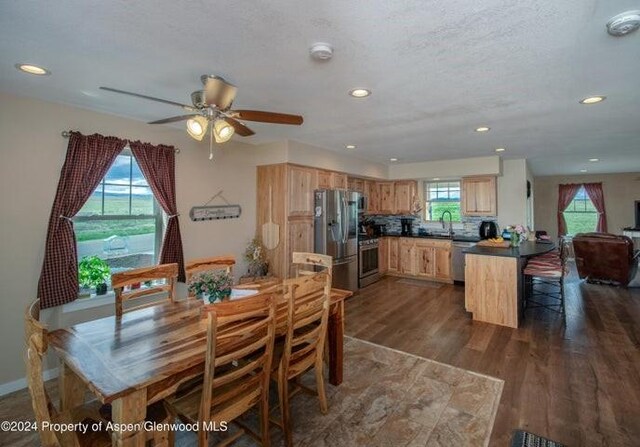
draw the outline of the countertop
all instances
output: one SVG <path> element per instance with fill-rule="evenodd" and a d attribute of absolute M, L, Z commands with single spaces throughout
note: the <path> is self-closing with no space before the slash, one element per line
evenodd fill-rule
<path fill-rule="evenodd" d="M 389 234 L 385 234 L 378 237 L 392 237 L 415 238 L 427 239 L 446 240 L 450 240 L 462 242 L 477 242 L 481 239 L 477 236 L 462 235 L 458 235 L 454 234 L 452 239 L 446 236 L 440 236 L 431 234 L 423 235 L 417 234 L 407 235 L 403 235 L 399 233 L 393 233 Z"/>
<path fill-rule="evenodd" d="M 526 241 L 521 243 L 519 247 L 511 248 L 490 247 L 480 246 L 474 246 L 464 250 L 463 253 L 468 254 L 491 256 L 495 256 L 521 258 L 525 258 L 540 255 L 551 251 L 555 248 L 555 244 L 551 242 L 532 242 Z"/>

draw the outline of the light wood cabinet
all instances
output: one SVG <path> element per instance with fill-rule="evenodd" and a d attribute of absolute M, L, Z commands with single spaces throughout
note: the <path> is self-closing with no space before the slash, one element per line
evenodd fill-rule
<path fill-rule="evenodd" d="M 401 238 L 399 245 L 399 263 L 400 265 L 399 272 L 404 275 L 410 275 L 415 276 L 416 269 L 415 264 L 415 242 L 408 238 Z"/>
<path fill-rule="evenodd" d="M 347 189 L 348 185 L 347 176 L 348 175 L 330 171 L 316 170 L 317 186 L 318 189 Z"/>
<path fill-rule="evenodd" d="M 317 170 L 317 188 L 320 189 L 331 189 L 332 185 L 331 172 L 327 171 Z"/>
<path fill-rule="evenodd" d="M 352 191 L 360 192 L 361 194 L 366 195 L 365 189 L 364 186 L 365 181 L 361 179 L 358 178 L 348 177 L 347 182 L 347 189 L 351 190 Z"/>
<path fill-rule="evenodd" d="M 313 169 L 305 168 L 294 166 L 289 166 L 288 171 L 288 185 L 289 205 L 288 216 L 313 216 L 313 194 L 315 187 L 315 178 Z M 273 200 L 282 200 L 282 197 L 274 197 Z"/>
<path fill-rule="evenodd" d="M 288 259 L 291 259 L 292 253 L 295 252 L 314 252 L 314 221 L 312 217 L 290 217 L 288 220 L 288 245 Z M 295 272 L 289 271 L 289 276 Z M 290 269 L 292 264 L 289 262 Z"/>
<path fill-rule="evenodd" d="M 418 276 L 428 277 L 430 278 L 435 276 L 435 248 L 429 244 L 422 243 L 418 240 L 415 244 L 414 259 L 415 257 L 413 275 Z"/>
<path fill-rule="evenodd" d="M 417 193 L 417 181 L 398 181 L 394 183 L 394 214 L 410 214 L 411 212 L 414 199 Z"/>
<path fill-rule="evenodd" d="M 380 198 L 378 186 L 377 182 L 373 181 L 364 181 L 365 195 L 367 195 L 367 212 L 370 214 L 375 214 L 379 212 Z"/>
<path fill-rule="evenodd" d="M 389 261 L 389 238 L 380 238 L 378 248 L 378 253 L 379 265 L 378 269 L 380 274 L 384 274 L 388 271 Z"/>
<path fill-rule="evenodd" d="M 331 174 L 331 184 L 333 189 L 347 189 L 348 185 L 347 180 L 347 176 L 348 175 L 339 173 L 333 172 Z"/>
<path fill-rule="evenodd" d="M 399 270 L 400 253 L 399 246 L 399 242 L 400 238 L 394 237 L 386 238 L 388 247 L 388 256 L 387 271 L 392 272 L 398 272 Z"/>
<path fill-rule="evenodd" d="M 497 189 L 495 176 L 482 176 L 480 177 L 467 177 L 462 179 L 461 186 L 461 210 L 463 215 L 472 216 L 497 216 Z"/>
<path fill-rule="evenodd" d="M 435 258 L 435 277 L 441 279 L 447 280 L 451 280 L 451 256 L 452 252 L 451 248 L 434 248 Z"/>
<path fill-rule="evenodd" d="M 378 182 L 379 204 L 378 212 L 381 214 L 395 214 L 395 203 L 394 182 Z"/>

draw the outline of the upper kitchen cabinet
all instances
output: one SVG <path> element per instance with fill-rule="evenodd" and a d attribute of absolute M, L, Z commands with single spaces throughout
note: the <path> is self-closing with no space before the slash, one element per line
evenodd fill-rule
<path fill-rule="evenodd" d="M 335 172 L 319 170 L 317 170 L 317 189 L 347 189 L 347 175 Z"/>
<path fill-rule="evenodd" d="M 364 193 L 367 197 L 367 213 L 374 214 L 379 212 L 380 202 L 380 196 L 378 187 L 378 183 L 374 181 L 364 181 Z"/>
<path fill-rule="evenodd" d="M 395 201 L 394 182 L 378 182 L 379 204 L 378 212 L 381 214 L 395 214 Z"/>
<path fill-rule="evenodd" d="M 417 181 L 398 181 L 394 182 L 394 214 L 410 214 L 411 212 L 413 203 L 417 193 Z"/>
<path fill-rule="evenodd" d="M 461 186 L 461 206 L 462 214 L 468 216 L 497 216 L 497 197 L 496 176 L 482 176 L 480 177 L 466 177 L 462 179 Z"/>
<path fill-rule="evenodd" d="M 362 194 L 366 195 L 366 194 L 364 186 L 365 181 L 361 179 L 357 178 L 349 177 L 347 180 L 347 189 L 348 189 L 352 191 L 360 192 Z"/>
<path fill-rule="evenodd" d="M 289 216 L 313 216 L 313 195 L 315 187 L 315 171 L 312 169 L 290 165 L 288 166 L 289 176 L 289 187 L 288 191 L 289 199 Z M 278 200 L 282 199 L 280 196 Z"/>

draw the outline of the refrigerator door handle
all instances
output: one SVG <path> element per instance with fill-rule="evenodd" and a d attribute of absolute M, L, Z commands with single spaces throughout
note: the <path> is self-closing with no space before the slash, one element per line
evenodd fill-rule
<path fill-rule="evenodd" d="M 342 260 L 338 262 L 334 262 L 333 261 L 332 266 L 337 266 L 351 263 L 356 261 L 353 259 L 348 259 L 346 260 Z"/>
<path fill-rule="evenodd" d="M 343 240 L 342 242 L 346 244 L 348 238 L 349 226 L 349 218 L 348 207 L 347 198 L 345 193 L 342 193 L 343 211 L 344 218 L 343 221 L 344 226 L 343 231 Z"/>

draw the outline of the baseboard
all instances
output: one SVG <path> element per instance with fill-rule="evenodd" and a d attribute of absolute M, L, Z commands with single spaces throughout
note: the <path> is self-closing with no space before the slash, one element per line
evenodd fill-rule
<path fill-rule="evenodd" d="M 27 388 L 26 378 L 22 378 L 13 381 L 0 384 L 0 397 L 4 396 L 13 392 Z M 58 368 L 53 368 L 43 372 L 43 377 L 44 381 L 47 381 L 57 377 L 59 372 Z"/>

